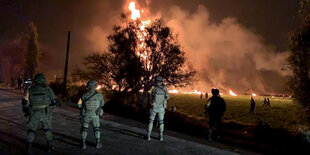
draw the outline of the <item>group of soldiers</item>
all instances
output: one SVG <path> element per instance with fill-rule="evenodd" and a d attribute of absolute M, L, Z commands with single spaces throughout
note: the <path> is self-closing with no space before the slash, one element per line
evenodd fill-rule
<path fill-rule="evenodd" d="M 45 78 L 43 74 L 37 74 L 34 78 L 34 84 L 29 87 L 25 92 L 22 101 L 22 110 L 25 116 L 29 118 L 27 136 L 27 148 L 28 152 L 31 152 L 32 144 L 35 138 L 35 135 L 38 125 L 41 124 L 45 132 L 47 143 L 47 147 L 48 151 L 52 151 L 54 148 L 53 144 L 52 125 L 52 112 L 55 107 L 60 104 L 56 98 L 52 89 L 48 86 L 47 86 Z M 81 127 L 81 145 L 82 149 L 86 149 L 86 141 L 89 124 L 92 123 L 96 140 L 96 148 L 101 148 L 102 146 L 100 139 L 100 118 L 103 114 L 104 99 L 102 94 L 97 92 L 96 89 L 97 81 L 91 80 L 87 82 L 88 91 L 78 100 L 77 107 L 81 109 L 80 119 Z M 158 116 L 159 130 L 159 140 L 163 142 L 164 122 L 165 109 L 167 108 L 167 102 L 169 99 L 167 88 L 163 83 L 163 78 L 158 75 L 155 79 L 155 83 L 151 90 L 151 105 L 149 118 L 149 122 L 146 135 L 147 141 L 151 140 L 151 134 L 155 117 Z M 210 127 L 209 132 L 209 141 L 211 139 L 212 130 L 217 129 L 219 135 L 220 135 L 222 126 L 221 123 L 221 119 L 226 109 L 226 104 L 223 98 L 220 97 L 218 89 L 212 89 L 211 91 L 213 96 L 209 99 L 205 107 L 206 113 L 209 117 L 209 123 Z"/>

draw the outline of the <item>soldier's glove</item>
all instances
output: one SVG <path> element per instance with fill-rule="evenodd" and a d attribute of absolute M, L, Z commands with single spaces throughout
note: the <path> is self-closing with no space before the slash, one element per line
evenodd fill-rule
<path fill-rule="evenodd" d="M 165 100 L 163 104 L 164 109 L 168 108 L 167 107 L 167 100 Z"/>
<path fill-rule="evenodd" d="M 81 115 L 80 114 L 79 119 L 80 123 L 83 124 L 83 119 L 85 118 Z"/>
<path fill-rule="evenodd" d="M 57 99 L 53 99 L 52 101 L 51 99 L 51 104 L 49 105 L 54 106 L 62 106 L 62 105 Z"/>
<path fill-rule="evenodd" d="M 100 117 L 103 116 L 104 113 L 101 107 L 99 107 L 96 111 L 96 115 L 99 115 Z"/>

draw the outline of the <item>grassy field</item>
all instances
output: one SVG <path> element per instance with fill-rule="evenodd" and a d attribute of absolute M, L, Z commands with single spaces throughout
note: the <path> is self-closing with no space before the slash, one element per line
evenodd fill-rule
<path fill-rule="evenodd" d="M 223 118 L 224 121 L 234 121 L 242 123 L 251 124 L 256 124 L 260 121 L 268 125 L 272 128 L 284 128 L 293 131 L 295 131 L 310 127 L 307 123 L 306 114 L 301 106 L 292 103 L 291 99 L 287 98 L 270 98 L 271 108 L 265 107 L 263 105 L 263 97 L 255 97 L 256 107 L 254 115 L 250 115 L 249 111 L 250 107 L 250 96 L 239 96 L 235 97 L 231 96 L 221 96 L 226 100 L 227 108 Z M 169 109 L 176 105 L 177 111 L 195 117 L 201 118 L 206 117 L 204 113 L 204 106 L 207 100 L 205 99 L 200 99 L 198 94 L 171 94 L 171 98 L 168 102 L 168 107 Z"/>

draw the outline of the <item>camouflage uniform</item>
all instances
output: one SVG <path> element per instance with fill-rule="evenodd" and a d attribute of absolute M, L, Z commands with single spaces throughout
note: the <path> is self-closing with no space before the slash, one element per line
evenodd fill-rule
<path fill-rule="evenodd" d="M 25 114 L 25 116 L 29 116 L 28 129 L 28 133 L 27 140 L 29 149 L 31 147 L 31 143 L 33 142 L 35 137 L 35 133 L 39 124 L 41 124 L 45 132 L 46 138 L 48 145 L 49 150 L 53 148 L 52 147 L 51 143 L 53 139 L 51 130 L 52 128 L 52 111 L 58 102 L 56 99 L 54 94 L 51 88 L 45 85 L 45 79 L 43 75 L 44 74 L 37 74 L 35 77 L 35 84 L 32 86 L 27 90 L 26 89 L 25 95 L 22 102 L 23 107 L 23 111 Z"/>
<path fill-rule="evenodd" d="M 83 97 L 79 100 L 78 107 L 81 108 L 81 125 L 82 123 L 81 132 L 82 148 L 86 150 L 86 144 L 87 132 L 89 125 L 91 122 L 94 128 L 94 131 L 97 143 L 96 149 L 101 147 L 100 140 L 100 121 L 99 117 L 103 114 L 102 108 L 104 105 L 104 101 L 103 96 L 102 94 L 97 92 L 95 89 L 97 82 L 92 80 L 90 81 L 89 81 L 87 85 L 90 90 L 82 96 Z"/>
<path fill-rule="evenodd" d="M 166 86 L 165 86 L 162 85 L 162 79 L 161 77 L 157 77 L 156 80 L 156 86 L 155 86 L 151 89 L 152 103 L 151 102 L 152 107 L 150 109 L 149 123 L 148 127 L 147 136 L 147 140 L 151 140 L 150 135 L 151 137 L 151 132 L 153 127 L 153 123 L 155 119 L 156 115 L 158 115 L 159 131 L 160 131 L 159 135 L 160 141 L 163 141 L 164 122 L 165 107 L 166 108 L 167 106 L 167 100 L 169 99 L 169 95 Z"/>

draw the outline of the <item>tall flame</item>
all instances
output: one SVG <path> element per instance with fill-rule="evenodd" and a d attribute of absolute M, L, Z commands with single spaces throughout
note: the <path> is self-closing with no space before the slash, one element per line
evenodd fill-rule
<path fill-rule="evenodd" d="M 136 19 L 140 18 L 140 11 L 136 9 L 135 4 L 135 2 L 130 2 L 129 5 L 129 9 L 131 12 L 131 18 L 132 20 L 136 20 Z"/>
<path fill-rule="evenodd" d="M 237 94 L 236 94 L 231 90 L 229 90 L 229 94 L 232 96 L 237 96 Z"/>
<path fill-rule="evenodd" d="M 148 34 L 145 28 L 151 23 L 151 20 L 147 19 L 149 20 L 144 20 L 138 21 L 139 27 L 139 29 L 135 31 L 136 34 L 138 39 L 137 43 L 136 52 L 135 54 L 140 58 L 140 61 L 144 63 L 144 67 L 148 70 L 150 70 L 151 66 L 151 62 L 149 59 L 149 57 L 151 53 L 151 51 L 147 46 L 145 42 L 146 38 L 148 35 Z M 131 19 L 134 21 L 141 17 L 140 12 L 140 10 L 136 9 L 136 7 L 135 2 L 130 2 L 128 7 L 131 12 Z M 143 12 L 142 10 L 141 12 Z"/>

